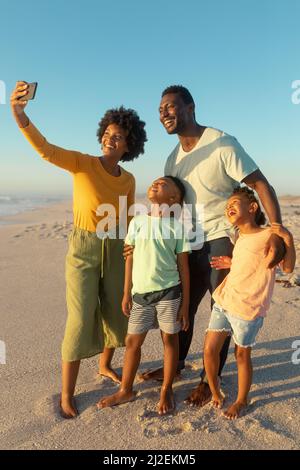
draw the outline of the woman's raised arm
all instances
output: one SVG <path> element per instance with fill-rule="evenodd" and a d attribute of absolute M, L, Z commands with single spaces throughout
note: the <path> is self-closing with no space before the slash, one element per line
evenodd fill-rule
<path fill-rule="evenodd" d="M 27 105 L 26 96 L 28 89 L 28 83 L 23 81 L 18 81 L 15 88 L 12 93 L 10 101 L 11 105 L 12 113 L 20 129 L 29 142 L 40 155 L 44 159 L 64 169 L 74 173 L 81 169 L 87 161 L 86 157 L 82 153 L 71 150 L 64 149 L 49 143 L 45 138 L 32 123 L 29 119 L 24 110 Z"/>

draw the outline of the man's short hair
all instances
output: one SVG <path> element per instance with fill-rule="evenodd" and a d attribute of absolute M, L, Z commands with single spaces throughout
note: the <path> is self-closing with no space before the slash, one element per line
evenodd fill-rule
<path fill-rule="evenodd" d="M 162 93 L 162 97 L 168 94 L 179 94 L 185 104 L 195 104 L 192 96 L 188 89 L 181 85 L 174 85 L 167 87 Z"/>

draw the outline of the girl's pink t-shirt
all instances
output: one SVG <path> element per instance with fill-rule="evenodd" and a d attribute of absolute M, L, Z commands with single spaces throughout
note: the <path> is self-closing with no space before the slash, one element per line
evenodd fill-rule
<path fill-rule="evenodd" d="M 213 298 L 216 303 L 233 315 L 250 321 L 260 316 L 265 317 L 266 313 L 270 306 L 275 280 L 275 268 L 270 269 L 267 267 L 268 261 L 264 256 L 264 251 L 266 243 L 272 232 L 268 228 L 253 234 L 240 234 L 234 248 L 230 272 L 213 293 Z"/>

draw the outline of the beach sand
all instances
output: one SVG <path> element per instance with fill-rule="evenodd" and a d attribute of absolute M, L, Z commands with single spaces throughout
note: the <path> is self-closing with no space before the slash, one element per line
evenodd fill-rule
<path fill-rule="evenodd" d="M 228 421 L 209 405 L 202 408 L 193 408 L 184 403 L 184 398 L 197 383 L 202 361 L 202 344 L 210 313 L 210 301 L 207 295 L 197 312 L 193 342 L 182 378 L 175 383 L 176 412 L 168 416 L 159 418 L 155 410 L 159 395 L 159 382 L 136 383 L 135 388 L 138 392 L 137 399 L 133 402 L 109 409 L 97 411 L 95 404 L 100 398 L 118 389 L 109 380 L 97 378 L 97 357 L 82 361 L 76 395 L 80 416 L 74 420 L 63 420 L 58 414 L 58 402 L 60 387 L 60 349 L 66 318 L 64 268 L 64 260 L 67 249 L 67 236 L 72 226 L 71 203 L 64 203 L 6 218 L 6 225 L 0 225 L 0 340 L 6 344 L 6 364 L 0 364 L 0 394 L 1 400 L 0 449 L 177 449 L 298 449 L 300 445 L 300 364 L 292 364 L 293 352 L 300 363 L 300 356 L 291 345 L 298 339 L 300 348 L 300 289 L 297 285 L 300 273 L 299 265 L 290 282 L 276 282 L 271 308 L 253 352 L 254 378 L 250 396 L 251 400 L 247 414 L 234 422 Z M 284 222 L 294 234 L 298 255 L 300 251 L 300 198 L 291 197 L 281 199 Z M 162 348 L 159 331 L 151 331 L 145 342 L 140 370 L 150 369 L 161 364 Z M 227 404 L 236 395 L 237 377 L 232 343 L 222 381 L 222 388 L 227 396 Z M 114 366 L 121 372 L 124 348 L 115 353 Z M 278 281 L 288 281 L 289 277 L 278 276 Z"/>

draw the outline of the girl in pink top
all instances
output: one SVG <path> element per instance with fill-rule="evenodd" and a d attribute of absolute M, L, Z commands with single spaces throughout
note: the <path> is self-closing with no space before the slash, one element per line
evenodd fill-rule
<path fill-rule="evenodd" d="M 254 345 L 256 336 L 263 323 L 264 318 L 269 307 L 275 280 L 275 268 L 268 269 L 268 261 L 264 252 L 266 242 L 272 232 L 283 238 L 286 249 L 286 253 L 282 263 L 283 272 L 290 273 L 294 270 L 296 256 L 292 234 L 280 224 L 275 223 L 265 229 L 260 226 L 266 222 L 253 191 L 246 187 L 241 187 L 236 189 L 228 200 L 225 213 L 230 223 L 238 229 L 239 235 L 233 251 L 233 258 L 223 257 L 213 257 L 211 264 L 212 268 L 219 269 L 231 268 L 229 274 L 213 293 L 214 304 L 206 336 L 204 350 L 204 362 L 210 388 L 212 392 L 212 404 L 217 408 L 221 408 L 224 401 L 224 396 L 221 391 L 218 378 L 219 362 L 219 353 L 227 336 L 232 334 L 235 342 L 235 353 L 238 369 L 238 395 L 236 401 L 222 414 L 229 419 L 238 418 L 241 412 L 247 405 L 247 400 L 252 380 L 251 349 Z"/>

